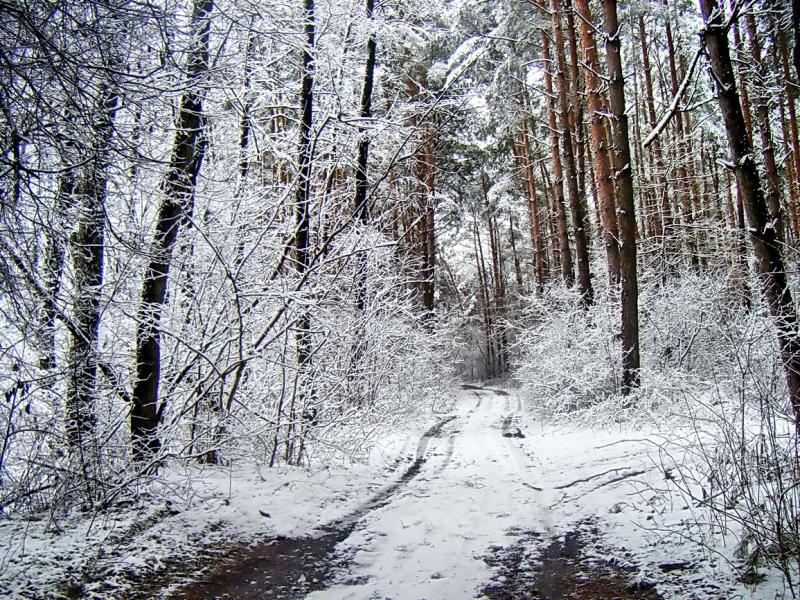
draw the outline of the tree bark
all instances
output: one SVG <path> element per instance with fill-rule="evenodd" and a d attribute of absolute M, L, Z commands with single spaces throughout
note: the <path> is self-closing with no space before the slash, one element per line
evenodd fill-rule
<path fill-rule="evenodd" d="M 660 139 L 656 136 L 650 154 L 654 167 L 657 172 L 656 179 L 658 183 L 658 188 L 656 192 L 656 204 L 659 204 L 657 197 L 661 195 L 661 201 L 658 207 L 660 218 L 656 219 L 657 224 L 653 232 L 656 236 L 665 236 L 664 244 L 669 244 L 668 240 L 674 236 L 674 225 L 672 219 L 672 212 L 669 200 L 669 190 L 666 175 L 666 170 L 663 160 L 663 153 Z M 650 61 L 644 17 L 640 15 L 638 19 L 638 24 L 642 55 L 648 123 L 651 129 L 655 127 L 657 122 L 654 99 L 651 62 Z"/>
<path fill-rule="evenodd" d="M 591 145 L 594 158 L 594 169 L 598 198 L 601 208 L 609 281 L 612 290 L 619 284 L 620 272 L 620 253 L 618 241 L 618 225 L 617 221 L 614 183 L 606 143 L 603 108 L 601 95 L 600 67 L 593 32 L 591 11 L 587 0 L 575 0 L 579 18 L 581 39 L 586 67 L 584 71 L 585 85 L 591 130 Z"/>
<path fill-rule="evenodd" d="M 108 180 L 109 147 L 119 98 L 115 85 L 109 82 L 102 93 L 93 135 L 95 142 L 93 159 L 80 171 L 74 190 L 74 201 L 78 209 L 77 227 L 69 242 L 73 266 L 73 287 L 75 294 L 73 322 L 76 329 L 69 331 L 67 388 L 66 393 L 67 439 L 70 450 L 79 455 L 84 472 L 90 468 L 95 454 L 96 388 L 98 367 L 99 333 L 102 310 L 101 304 L 103 280 L 106 187 Z"/>
<path fill-rule="evenodd" d="M 134 384 L 131 417 L 131 438 L 134 458 L 138 461 L 153 459 L 161 447 L 157 429 L 165 404 L 158 405 L 161 368 L 160 319 L 167 292 L 168 278 L 174 248 L 180 228 L 192 213 L 197 179 L 205 152 L 202 80 L 208 71 L 209 58 L 210 17 L 214 0 L 194 0 L 192 20 L 193 41 L 187 60 L 187 76 L 186 89 L 181 98 L 170 164 L 160 187 L 163 197 L 157 216 L 155 231 L 150 250 L 150 260 L 145 271 L 138 314 L 136 345 L 136 380 Z"/>
<path fill-rule="evenodd" d="M 781 61 L 784 77 L 784 84 L 791 135 L 792 159 L 794 178 L 790 178 L 789 185 L 795 192 L 796 201 L 800 201 L 800 134 L 798 130 L 798 122 L 796 110 L 796 101 L 795 86 L 792 80 L 789 64 L 787 41 L 785 32 L 779 30 L 778 35 Z M 793 207 L 793 218 L 796 233 L 800 236 L 800 216 L 796 203 Z"/>
<path fill-rule="evenodd" d="M 310 222 L 311 184 L 313 160 L 313 141 L 312 136 L 314 97 L 314 79 L 315 71 L 313 59 L 316 28 L 314 0 L 304 0 L 305 36 L 302 64 L 300 139 L 298 161 L 299 169 L 294 211 L 295 223 L 295 235 L 293 247 L 294 266 L 299 276 L 303 278 L 310 265 Z M 289 417 L 289 430 L 287 434 L 286 461 L 290 463 L 299 463 L 302 459 L 302 452 L 295 453 L 293 434 L 297 434 L 302 441 L 304 431 L 296 432 L 297 414 L 304 414 L 308 408 L 316 399 L 310 372 L 313 349 L 312 345 L 311 314 L 307 307 L 301 307 L 294 324 L 299 395 L 294 393 L 290 402 Z M 297 400 L 301 403 L 302 410 L 297 410 Z"/>
<path fill-rule="evenodd" d="M 800 435 L 800 346 L 798 339 L 796 311 L 787 281 L 783 259 L 781 255 L 775 230 L 770 224 L 767 207 L 753 155 L 753 150 L 747 133 L 732 65 L 723 11 L 716 0 L 699 0 L 706 28 L 702 34 L 713 74 L 717 82 L 717 95 L 725 126 L 738 186 L 747 219 L 761 287 L 777 330 L 790 400 L 792 404 L 797 431 Z"/>
<path fill-rule="evenodd" d="M 552 187 L 557 217 L 559 248 L 559 255 L 563 280 L 568 286 L 572 286 L 574 279 L 572 256 L 570 246 L 564 194 L 564 182 L 559 144 L 559 131 L 557 125 L 554 89 L 552 79 L 552 60 L 550 54 L 550 40 L 546 32 L 543 32 L 543 57 L 545 65 L 545 88 L 548 99 L 548 119 L 551 136 L 551 148 L 553 168 L 553 182 Z"/>
<path fill-rule="evenodd" d="M 525 174 L 526 187 L 528 195 L 528 203 L 531 240 L 534 252 L 534 260 L 537 290 L 541 293 L 544 283 L 544 250 L 542 240 L 542 233 L 536 191 L 536 186 L 533 166 L 532 164 L 530 142 L 528 132 L 528 122 L 526 118 L 523 122 L 521 129 L 521 159 Z"/>
<path fill-rule="evenodd" d="M 678 193 L 681 199 L 680 204 L 683 220 L 686 248 L 689 255 L 691 265 L 696 268 L 700 267 L 695 234 L 692 191 L 689 182 L 689 172 L 686 163 L 692 159 L 688 152 L 687 133 L 684 122 L 684 116 L 679 110 L 674 117 L 677 144 L 676 153 L 678 164 Z M 665 31 L 667 42 L 671 92 L 673 97 L 678 96 L 679 82 L 677 70 L 676 54 L 670 16 L 668 15 L 666 20 Z M 668 0 L 664 0 L 664 4 L 668 4 Z"/>
<path fill-rule="evenodd" d="M 775 159 L 775 154 L 770 124 L 770 118 L 768 102 L 764 96 L 765 89 L 755 89 L 756 122 L 759 132 L 766 179 L 766 200 L 772 224 L 776 231 L 779 242 L 783 241 L 784 237 L 782 212 L 780 199 L 781 195 L 780 177 Z M 761 48 L 757 30 L 755 18 L 752 13 L 747 13 L 746 18 L 746 27 L 755 68 L 763 75 Z"/>
<path fill-rule="evenodd" d="M 562 151 L 562 163 L 572 216 L 573 230 L 577 268 L 577 281 L 582 300 L 585 305 L 591 305 L 593 297 L 588 251 L 586 216 L 578 186 L 576 165 L 570 121 L 570 104 L 569 89 L 566 74 L 566 59 L 564 49 L 565 45 L 560 16 L 560 0 L 551 0 L 551 11 L 556 61 L 556 72 L 559 112 L 559 122 Z"/>
<path fill-rule="evenodd" d="M 794 34 L 794 40 L 793 61 L 797 77 L 800 81 L 800 0 L 792 0 L 792 27 Z"/>
<path fill-rule="evenodd" d="M 362 226 L 366 228 L 370 221 L 370 209 L 368 201 L 368 165 L 370 141 L 368 135 L 367 121 L 372 118 L 372 96 L 374 75 L 376 60 L 376 41 L 375 34 L 371 32 L 367 42 L 367 57 L 361 98 L 360 117 L 362 121 L 359 127 L 359 133 L 357 155 L 357 167 L 355 177 L 355 205 Z M 367 266 L 366 253 L 361 253 L 359 263 L 357 298 L 357 307 L 360 312 L 365 311 L 367 298 Z M 374 9 L 374 0 L 366 0 L 366 16 L 371 25 Z"/>
<path fill-rule="evenodd" d="M 636 240 L 636 221 L 631 159 L 629 147 L 628 122 L 625 110 L 624 80 L 616 0 L 602 0 L 606 36 L 606 52 L 610 81 L 609 96 L 612 119 L 612 132 L 616 169 L 618 217 L 620 236 L 620 259 L 622 368 L 622 392 L 628 394 L 640 385 L 640 361 L 639 338 L 637 263 Z"/>

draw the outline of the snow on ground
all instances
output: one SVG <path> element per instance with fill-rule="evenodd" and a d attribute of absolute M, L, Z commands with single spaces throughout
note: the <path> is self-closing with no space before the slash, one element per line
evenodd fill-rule
<path fill-rule="evenodd" d="M 775 575 L 751 591 L 736 581 L 734 568 L 723 558 L 732 556 L 732 543 L 726 548 L 710 538 L 707 550 L 685 538 L 693 522 L 705 518 L 703 510 L 685 501 L 674 484 L 674 474 L 664 462 L 664 451 L 672 451 L 658 432 L 581 430 L 539 422 L 512 392 L 486 389 L 461 390 L 451 416 L 423 436 L 424 424 L 383 435 L 367 463 L 314 469 L 237 467 L 196 469 L 188 473 L 172 471 L 148 503 L 119 509 L 109 515 L 80 515 L 36 521 L 0 520 L 0 594 L 16 597 L 58 597 L 59 590 L 77 596 L 116 597 L 128 586 L 181 562 L 204 548 L 230 551 L 237 543 L 277 536 L 301 536 L 326 523 L 357 515 L 352 532 L 335 550 L 352 558 L 327 589 L 307 596 L 314 600 L 351 598 L 436 599 L 477 597 L 498 572 L 486 557 L 523 540 L 534 554 L 551 539 L 589 526 L 597 533 L 584 541 L 590 558 L 634 568 L 633 577 L 656 585 L 663 598 L 737 598 L 766 599 L 788 597 Z M 370 505 L 369 499 L 399 480 L 416 458 L 420 471 L 392 490 L 386 502 Z"/>
<path fill-rule="evenodd" d="M 587 553 L 597 559 L 636 569 L 632 577 L 655 585 L 664 598 L 782 598 L 784 591 L 777 576 L 750 591 L 739 584 L 730 564 L 682 537 L 691 521 L 699 516 L 669 484 L 663 462 L 664 443 L 662 434 L 623 430 L 605 431 L 564 429 L 536 421 L 509 392 L 476 389 L 463 392 L 455 410 L 457 417 L 443 428 L 442 435 L 429 441 L 427 460 L 420 473 L 389 504 L 370 513 L 339 549 L 353 556 L 351 567 L 332 588 L 310 594 L 312 600 L 387 598 L 476 598 L 495 574 L 485 560 L 491 551 L 514 545 L 522 532 L 538 532 L 541 536 L 522 536 L 533 546 L 570 533 L 588 522 L 599 531 L 595 539 L 587 541 Z M 691 568 L 673 568 L 687 562 Z M 713 548 L 731 555 L 730 549 Z"/>
<path fill-rule="evenodd" d="M 286 467 L 271 468 L 249 465 L 238 467 L 193 467 L 189 469 L 167 469 L 156 483 L 149 486 L 138 501 L 103 514 L 42 515 L 35 520 L 8 518 L 0 520 L 0 597 L 41 598 L 80 597 L 111 598 L 165 570 L 190 559 L 202 549 L 223 552 L 230 546 L 271 535 L 300 536 L 320 523 L 332 521 L 349 513 L 364 499 L 385 483 L 401 465 L 401 456 L 413 455 L 420 436 L 433 417 L 429 421 L 409 424 L 407 431 L 383 432 L 366 463 L 340 464 L 307 469 Z"/>

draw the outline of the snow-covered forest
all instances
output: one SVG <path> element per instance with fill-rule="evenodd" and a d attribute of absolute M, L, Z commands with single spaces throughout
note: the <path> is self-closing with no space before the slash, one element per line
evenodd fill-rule
<path fill-rule="evenodd" d="M 794 598 L 800 595 L 800 133 L 800 0 L 0 0 L 0 593 L 19 598 L 697 598 Z"/>

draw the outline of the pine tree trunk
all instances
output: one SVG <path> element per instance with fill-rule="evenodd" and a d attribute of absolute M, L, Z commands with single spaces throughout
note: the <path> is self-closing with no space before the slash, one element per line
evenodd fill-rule
<path fill-rule="evenodd" d="M 624 81 L 619 26 L 617 16 L 616 0 L 602 0 L 606 36 L 606 52 L 610 82 L 609 87 L 609 97 L 612 120 L 612 130 L 616 169 L 618 216 L 620 236 L 620 273 L 622 318 L 621 323 L 622 363 L 622 390 L 626 395 L 639 386 L 640 374 L 637 261 L 636 242 L 636 221 L 631 159 L 629 147 L 628 124 L 625 108 Z"/>
<path fill-rule="evenodd" d="M 582 300 L 585 305 L 591 305 L 593 301 L 593 293 L 589 262 L 587 234 L 587 221 L 582 199 L 579 193 L 576 165 L 570 121 L 570 97 L 566 72 L 566 59 L 564 49 L 565 45 L 560 16 L 559 0 L 551 0 L 551 11 L 556 61 L 556 72 L 559 114 L 559 123 L 562 152 L 562 166 L 571 209 L 577 268 L 577 281 Z"/>
<path fill-rule="evenodd" d="M 563 280 L 568 286 L 572 286 L 574 279 L 572 256 L 569 241 L 569 237 L 564 194 L 564 182 L 559 144 L 559 136 L 556 115 L 555 97 L 552 79 L 553 64 L 550 54 L 550 41 L 547 33 L 543 31 L 543 55 L 545 66 L 545 85 L 548 101 L 548 117 L 551 136 L 551 149 L 553 169 L 553 183 L 551 187 L 553 193 L 557 219 L 559 248 L 559 255 Z"/>
<path fill-rule="evenodd" d="M 598 198 L 601 208 L 609 281 L 612 290 L 618 285 L 620 274 L 620 253 L 618 241 L 618 226 L 616 214 L 615 188 L 609 160 L 604 121 L 604 110 L 601 97 L 600 67 L 593 35 L 592 17 L 587 0 L 575 0 L 580 22 L 580 32 L 586 67 L 584 71 L 585 85 L 591 130 L 591 142 L 594 159 L 594 171 Z"/>
<path fill-rule="evenodd" d="M 795 192 L 796 199 L 800 203 L 800 134 L 798 130 L 798 122 L 796 110 L 796 101 L 795 86 L 791 78 L 786 37 L 784 31 L 779 31 L 779 44 L 784 80 L 784 87 L 786 95 L 787 108 L 789 117 L 789 126 L 792 151 L 792 161 L 794 177 L 790 178 L 789 185 Z M 800 213 L 796 204 L 793 206 L 794 212 L 795 231 L 800 237 Z"/>
<path fill-rule="evenodd" d="M 726 130 L 737 182 L 748 221 L 751 240 L 762 290 L 777 330 L 788 389 L 798 433 L 800 433 L 800 344 L 798 340 L 796 311 L 788 284 L 775 230 L 770 225 L 768 212 L 745 123 L 731 60 L 723 12 L 716 0 L 699 0 L 706 27 L 703 36 L 711 67 L 717 82 L 718 99 Z"/>
<path fill-rule="evenodd" d="M 770 113 L 767 100 L 764 96 L 766 89 L 755 89 L 756 123 L 759 131 L 766 181 L 766 200 L 772 224 L 776 231 L 779 242 L 784 240 L 782 211 L 780 201 L 781 193 L 780 177 L 775 159 L 775 154 L 770 124 Z M 746 18 L 746 26 L 754 64 L 764 78 L 760 41 L 758 35 L 755 18 L 752 13 L 747 13 Z"/>
<path fill-rule="evenodd" d="M 521 149 L 523 167 L 525 171 L 526 187 L 528 194 L 528 203 L 531 239 L 533 248 L 537 290 L 541 292 L 544 285 L 544 250 L 542 240 L 542 230 L 539 215 L 534 171 L 532 161 L 527 118 L 523 123 L 521 129 L 522 144 Z"/>
<path fill-rule="evenodd" d="M 484 361 L 486 369 L 486 374 L 489 379 L 494 378 L 497 374 L 492 317 L 488 289 L 489 285 L 486 270 L 484 257 L 477 218 L 473 216 L 473 226 L 475 251 L 479 280 L 480 293 L 482 308 L 484 332 L 486 344 L 486 353 Z"/>
<path fill-rule="evenodd" d="M 694 221 L 692 192 L 689 183 L 689 172 L 686 163 L 692 159 L 688 152 L 687 132 L 684 126 L 684 115 L 679 110 L 673 118 L 676 128 L 678 175 L 679 180 L 677 187 L 680 200 L 680 205 L 683 218 L 684 234 L 686 242 L 686 249 L 689 255 L 691 265 L 699 269 L 699 259 L 697 249 Z M 679 80 L 677 71 L 676 54 L 670 16 L 666 19 L 665 31 L 667 42 L 671 92 L 673 98 L 678 94 Z M 667 0 L 663 2 L 668 5 Z"/>
<path fill-rule="evenodd" d="M 657 184 L 656 203 L 660 217 L 656 219 L 656 225 L 652 231 L 655 236 L 663 236 L 667 238 L 662 242 L 668 246 L 672 244 L 668 241 L 674 236 L 674 227 L 669 199 L 669 190 L 666 175 L 666 168 L 663 162 L 663 153 L 660 139 L 656 136 L 650 153 L 651 163 L 657 172 L 656 177 Z M 655 127 L 657 122 L 654 99 L 652 76 L 652 69 L 649 56 L 649 46 L 647 39 L 644 18 L 640 15 L 638 19 L 638 23 L 643 65 L 643 72 L 645 84 L 645 95 L 648 124 L 651 129 Z M 661 196 L 661 201 L 659 206 L 658 199 L 659 192 Z"/>
<path fill-rule="evenodd" d="M 509 236 L 512 253 L 515 275 L 516 284 L 517 284 L 518 293 L 520 293 L 523 287 L 523 279 L 520 260 L 517 251 L 515 237 L 515 232 L 513 214 L 509 213 Z"/>

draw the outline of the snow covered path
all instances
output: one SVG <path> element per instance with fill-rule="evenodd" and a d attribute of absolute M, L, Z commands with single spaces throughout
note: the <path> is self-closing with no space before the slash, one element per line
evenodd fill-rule
<path fill-rule="evenodd" d="M 463 598 L 614 598 L 627 599 L 682 598 L 761 598 L 765 590 L 744 590 L 728 567 L 681 537 L 682 524 L 692 522 L 695 508 L 674 493 L 674 482 L 662 465 L 663 448 L 640 432 L 560 428 L 538 423 L 511 392 L 465 386 L 452 410 L 421 437 L 405 471 L 393 476 L 345 513 L 295 537 L 276 537 L 232 555 L 223 568 L 206 574 L 205 579 L 176 591 L 173 598 L 270 598 L 427 600 Z M 354 483 L 352 492 L 364 494 L 367 490 Z"/>
<path fill-rule="evenodd" d="M 327 590 L 312 594 L 310 598 L 367 598 L 371 597 L 424 598 L 445 598 L 455 590 L 477 590 L 491 579 L 492 571 L 482 558 L 493 544 L 502 543 L 509 528 L 528 530 L 550 520 L 550 514 L 537 497 L 542 493 L 526 484 L 536 469 L 519 445 L 521 432 L 512 424 L 521 408 L 517 400 L 508 395 L 488 390 L 472 390 L 458 404 L 456 418 L 448 422 L 436 437 L 422 439 L 417 456 L 424 459 L 420 473 L 398 492 L 389 504 L 366 515 L 360 525 L 339 547 L 340 552 L 354 552 L 348 579 L 364 583 L 360 585 L 336 585 Z"/>

